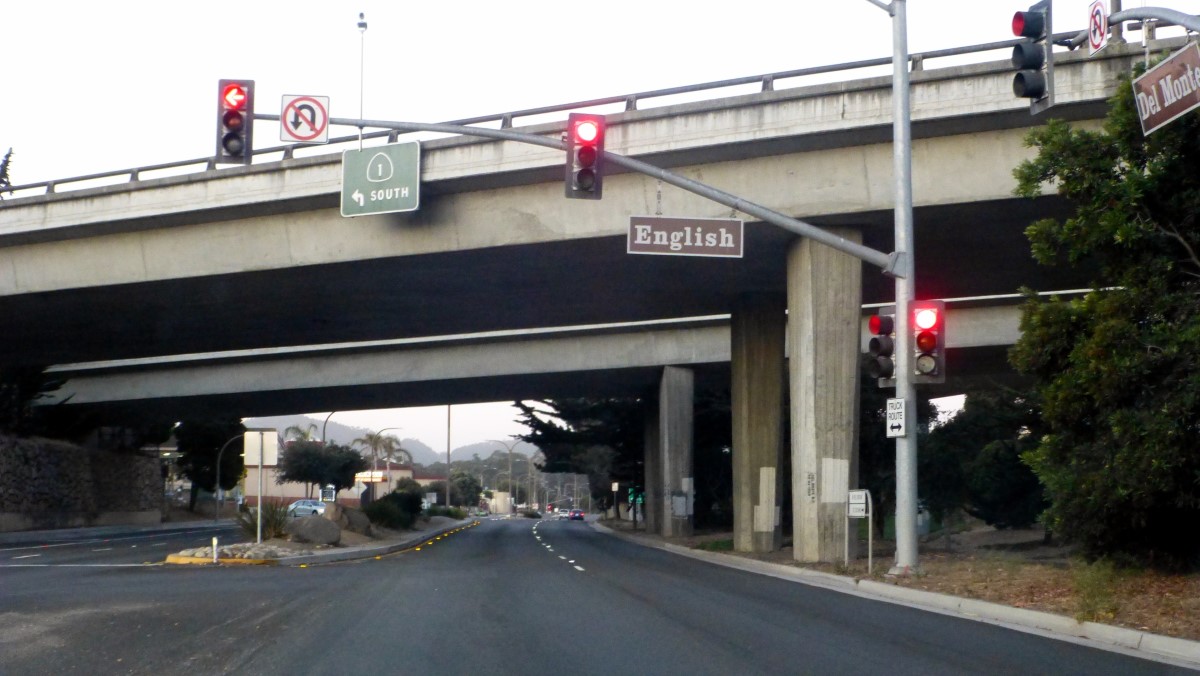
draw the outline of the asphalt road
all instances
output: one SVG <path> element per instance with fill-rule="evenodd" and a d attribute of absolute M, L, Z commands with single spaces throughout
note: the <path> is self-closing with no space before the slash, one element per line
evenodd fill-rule
<path fill-rule="evenodd" d="M 161 562 L 166 555 L 183 549 L 210 545 L 213 537 L 217 537 L 222 545 L 245 540 L 244 536 L 236 525 L 195 523 L 164 530 L 156 529 L 140 532 L 135 529 L 82 529 L 52 533 L 38 533 L 34 535 L 6 534 L 0 544 L 0 569 L 59 566 L 94 566 L 139 565 Z"/>
<path fill-rule="evenodd" d="M 453 674 L 896 674 L 1156 674 L 1192 672 L 1091 647 L 723 568 L 623 542 L 578 522 L 513 520 L 485 522 L 421 547 L 380 558 L 300 568 L 89 565 L 14 566 L 8 548 L 0 552 L 0 674 L 84 673 L 293 674 L 398 673 Z M 119 558 L 101 550 L 90 554 L 97 564 Z"/>

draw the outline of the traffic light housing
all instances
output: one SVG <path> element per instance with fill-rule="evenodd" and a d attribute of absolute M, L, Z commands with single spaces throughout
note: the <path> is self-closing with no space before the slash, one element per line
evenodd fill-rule
<path fill-rule="evenodd" d="M 252 159 L 253 110 L 254 106 L 254 82 L 249 80 L 220 80 L 218 91 L 216 149 L 216 162 L 221 163 L 233 163 L 250 164 Z"/>
<path fill-rule="evenodd" d="M 878 380 L 878 386 L 882 388 L 895 386 L 895 317 L 890 308 L 868 318 L 868 329 L 872 336 L 868 343 L 868 351 L 864 364 L 867 375 Z"/>
<path fill-rule="evenodd" d="M 1037 114 L 1052 106 L 1054 97 L 1053 87 L 1054 83 L 1052 46 L 1053 42 L 1051 0 L 1042 0 L 1033 5 L 1026 11 L 1017 11 L 1012 18 L 1012 34 L 1025 39 L 1013 46 L 1011 63 L 1017 70 L 1013 80 L 1013 91 L 1015 96 L 1030 99 L 1030 114 Z"/>
<path fill-rule="evenodd" d="M 573 113 L 569 114 L 566 134 L 565 197 L 576 199 L 601 199 L 602 195 L 605 125 L 604 116 Z"/>
<path fill-rule="evenodd" d="M 944 383 L 946 376 L 945 353 L 945 305 L 943 301 L 913 301 L 910 305 L 910 321 L 909 326 L 912 337 L 911 345 L 913 354 L 911 379 L 914 384 L 927 383 Z"/>

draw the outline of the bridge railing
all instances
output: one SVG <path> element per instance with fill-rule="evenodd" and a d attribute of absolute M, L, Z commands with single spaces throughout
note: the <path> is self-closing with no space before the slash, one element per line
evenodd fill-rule
<path fill-rule="evenodd" d="M 773 91 L 780 81 L 856 71 L 892 65 L 891 56 L 880 58 L 777 72 L 573 102 L 455 120 L 445 123 L 456 125 L 497 125 L 501 128 L 511 128 L 515 120 L 603 107 L 624 106 L 625 111 L 636 110 L 640 104 L 669 97 L 690 96 L 738 87 L 756 86 L 762 91 Z M 3 192 L 19 197 L 54 194 L 58 192 L 125 183 L 135 183 L 145 178 L 156 178 L 218 170 L 214 157 L 203 157 L 13 186 Z M 980 54 L 1009 49 L 1021 40 L 1013 39 L 1003 41 L 910 54 L 910 67 L 913 72 L 923 71 L 929 60 Z M 253 155 L 260 158 L 270 155 L 279 155 L 281 160 L 293 159 L 297 150 L 307 155 L 322 155 L 338 151 L 342 145 L 359 142 L 360 134 L 331 138 L 327 145 L 291 144 L 253 150 Z M 393 143 L 398 137 L 399 131 L 379 131 L 361 134 L 363 140 L 385 139 Z M 1063 33 L 1064 38 L 1075 33 Z"/>

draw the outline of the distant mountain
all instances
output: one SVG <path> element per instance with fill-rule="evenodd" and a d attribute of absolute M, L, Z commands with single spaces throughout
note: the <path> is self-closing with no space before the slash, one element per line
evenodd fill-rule
<path fill-rule="evenodd" d="M 302 415 L 290 415 L 244 419 L 243 424 L 248 428 L 273 428 L 282 433 L 291 426 L 308 429 L 310 425 L 315 426 L 314 439 L 321 439 L 323 429 L 327 441 L 341 445 L 350 445 L 352 441 L 373 432 L 371 429 L 341 424 L 331 418 L 327 424 L 324 420 Z M 439 463 L 445 464 L 445 450 L 436 451 L 422 441 L 410 438 L 401 439 L 401 447 L 411 453 L 415 463 L 427 466 Z M 494 442 L 480 442 L 453 449 L 451 458 L 455 461 L 471 460 L 477 454 L 482 458 L 487 458 L 497 451 L 508 454 L 504 446 Z M 521 442 L 514 447 L 514 453 L 529 456 L 538 450 L 535 446 Z"/>
<path fill-rule="evenodd" d="M 456 448 L 452 452 L 452 459 L 456 461 L 472 460 L 476 454 L 481 459 L 487 459 L 497 452 L 507 455 L 507 448 L 502 444 L 494 442 L 480 442 Z M 524 442 L 519 442 L 513 448 L 514 454 L 525 456 L 531 456 L 540 450 L 535 446 Z"/>

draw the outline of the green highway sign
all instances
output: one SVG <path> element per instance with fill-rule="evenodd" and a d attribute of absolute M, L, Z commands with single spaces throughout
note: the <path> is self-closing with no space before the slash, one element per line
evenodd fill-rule
<path fill-rule="evenodd" d="M 341 215 L 347 217 L 417 210 L 419 205 L 420 165 L 420 142 L 392 144 L 378 147 L 344 151 L 342 170 Z"/>

